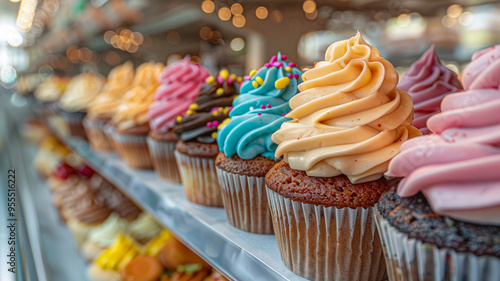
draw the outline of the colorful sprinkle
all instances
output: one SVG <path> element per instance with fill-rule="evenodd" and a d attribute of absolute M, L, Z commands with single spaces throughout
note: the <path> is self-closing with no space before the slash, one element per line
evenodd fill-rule
<path fill-rule="evenodd" d="M 288 62 L 288 66 L 293 67 L 297 65 L 293 62 L 290 62 L 289 64 Z"/>
<path fill-rule="evenodd" d="M 271 64 L 272 64 L 277 60 L 277 56 L 275 55 L 271 58 L 270 63 Z"/>
<path fill-rule="evenodd" d="M 176 121 L 179 122 L 181 122 L 183 118 L 183 117 L 179 115 L 179 116 L 176 117 Z"/>
<path fill-rule="evenodd" d="M 233 108 L 233 106 L 230 106 L 228 109 L 227 113 L 231 112 L 231 111 Z"/>
<path fill-rule="evenodd" d="M 213 111 L 212 114 L 214 116 L 218 116 L 218 112 L 217 111 Z"/>
<path fill-rule="evenodd" d="M 241 77 L 237 77 L 236 81 L 238 82 L 242 82 L 243 80 L 243 78 Z M 250 79 L 250 78 L 249 77 L 249 79 Z"/>
<path fill-rule="evenodd" d="M 261 105 L 260 107 L 261 109 L 265 109 L 265 105 Z"/>
<path fill-rule="evenodd" d="M 267 104 L 266 108 L 267 106 L 267 108 L 271 108 L 271 104 Z"/>
<path fill-rule="evenodd" d="M 318 62 L 314 62 L 313 67 L 314 69 L 316 67 L 317 63 Z"/>
<path fill-rule="evenodd" d="M 263 114 L 259 112 L 259 113 L 256 114 L 259 116 L 261 116 Z"/>
<path fill-rule="evenodd" d="M 223 95 L 224 93 L 224 89 L 223 88 L 219 88 L 216 90 L 216 94 L 219 96 Z"/>
<path fill-rule="evenodd" d="M 280 62 L 276 62 L 272 64 L 274 65 L 272 66 L 279 68 L 283 66 L 284 65 Z"/>
<path fill-rule="evenodd" d="M 191 109 L 195 110 L 199 107 L 198 106 L 196 103 L 192 103 L 194 104 L 189 105 L 189 109 Z"/>
<path fill-rule="evenodd" d="M 237 78 L 237 75 L 233 74 L 232 73 L 229 77 L 234 80 L 238 79 Z"/>
<path fill-rule="evenodd" d="M 227 124 L 230 120 L 230 118 L 226 118 L 217 128 L 218 129 L 220 129 Z"/>
<path fill-rule="evenodd" d="M 234 82 L 234 78 L 233 80 L 230 76 L 228 79 L 229 80 L 227 80 L 229 84 L 233 83 Z"/>
<path fill-rule="evenodd" d="M 284 113 L 282 113 L 282 116 L 286 116 L 286 114 Z"/>
<path fill-rule="evenodd" d="M 212 122 L 207 122 L 206 126 L 209 127 L 213 126 L 212 125 Z"/>
<path fill-rule="evenodd" d="M 290 81 L 291 80 L 287 77 L 283 77 L 275 81 L 275 88 L 278 89 L 282 89 L 289 85 Z"/>
<path fill-rule="evenodd" d="M 213 121 L 212 124 L 214 126 L 218 126 L 219 125 L 218 121 Z"/>
<path fill-rule="evenodd" d="M 291 72 L 292 70 L 293 69 L 289 66 L 284 69 L 288 72 Z"/>
<path fill-rule="evenodd" d="M 291 74 L 288 74 L 288 78 L 291 79 L 294 77 L 293 74 L 289 73 Z"/>
<path fill-rule="evenodd" d="M 187 116 L 188 115 L 192 115 L 194 113 L 193 110 L 190 109 L 186 111 Z"/>
<path fill-rule="evenodd" d="M 242 78 L 245 80 L 251 80 L 251 76 L 250 75 L 246 75 Z M 237 78 L 240 79 L 240 78 L 241 77 Z"/>
<path fill-rule="evenodd" d="M 229 78 L 230 74 L 228 70 L 226 69 L 224 69 L 220 71 L 219 76 L 223 77 L 222 78 L 222 79 L 227 80 Z"/>
<path fill-rule="evenodd" d="M 307 71 L 311 69 L 309 68 L 302 68 L 303 71 Z"/>
<path fill-rule="evenodd" d="M 295 73 L 294 76 L 297 80 L 299 78 L 299 74 Z"/>
<path fill-rule="evenodd" d="M 249 76 L 252 77 L 257 73 L 257 70 L 253 69 L 255 70 L 250 71 Z"/>
<path fill-rule="evenodd" d="M 271 65 L 267 63 L 263 66 L 267 68 L 271 66 Z"/>
<path fill-rule="evenodd" d="M 252 81 L 252 86 L 255 88 L 259 87 L 259 85 L 256 81 Z"/>
<path fill-rule="evenodd" d="M 209 84 L 213 83 L 215 81 L 215 77 L 214 76 L 210 76 L 206 79 L 206 83 Z"/>
<path fill-rule="evenodd" d="M 376 125 L 379 127 L 381 127 L 381 124 Z"/>
<path fill-rule="evenodd" d="M 258 76 L 254 79 L 260 84 L 258 85 L 262 85 L 264 81 L 263 80 L 260 76 Z"/>
<path fill-rule="evenodd" d="M 215 139 L 217 138 L 217 132 L 213 132 L 211 135 L 212 138 Z"/>
<path fill-rule="evenodd" d="M 281 59 L 283 60 L 287 60 L 287 56 L 285 55 L 281 55 Z"/>
<path fill-rule="evenodd" d="M 250 111 L 254 110 L 254 107 L 250 107 L 249 110 Z"/>

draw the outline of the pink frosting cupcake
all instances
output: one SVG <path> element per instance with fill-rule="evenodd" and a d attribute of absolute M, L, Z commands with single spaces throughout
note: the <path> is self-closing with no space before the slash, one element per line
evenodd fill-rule
<path fill-rule="evenodd" d="M 387 176 L 405 177 L 398 186 L 397 193 L 389 193 L 381 199 L 377 207 L 377 224 L 386 250 L 388 271 L 392 280 L 498 280 L 500 264 L 500 249 L 497 244 L 500 239 L 500 78 L 500 45 L 476 52 L 472 57 L 471 63 L 464 69 L 463 80 L 465 91 L 446 95 L 441 104 L 441 112 L 429 118 L 427 125 L 433 134 L 408 140 L 401 147 L 401 151 L 390 163 Z"/>
<path fill-rule="evenodd" d="M 419 129 L 424 134 L 429 134 L 430 132 L 426 125 L 428 118 L 440 111 L 440 105 L 442 100 L 447 94 L 456 92 L 463 87 L 456 74 L 451 70 L 442 65 L 434 50 L 434 46 L 431 46 L 422 56 L 421 58 L 412 64 L 410 68 L 403 77 L 397 87 L 408 92 L 414 101 L 414 118 L 413 125 Z"/>
<path fill-rule="evenodd" d="M 182 114 L 188 110 L 189 105 L 193 103 L 196 96 L 199 92 L 209 74 L 203 66 L 189 62 L 189 56 L 182 60 L 174 63 L 165 68 L 160 79 L 160 85 L 155 93 L 155 101 L 150 107 L 148 112 L 149 124 L 151 129 L 148 139 L 148 144 L 154 167 L 160 177 L 165 180 L 173 182 L 180 182 L 180 179 L 177 166 L 173 152 L 178 141 L 177 137 L 172 131 L 177 116 Z"/>

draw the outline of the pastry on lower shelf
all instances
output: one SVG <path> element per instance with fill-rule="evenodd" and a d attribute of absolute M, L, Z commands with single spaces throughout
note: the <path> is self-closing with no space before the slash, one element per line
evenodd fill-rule
<path fill-rule="evenodd" d="M 104 223 L 97 227 L 93 229 L 89 232 L 88 237 L 81 247 L 81 254 L 87 261 L 91 261 L 103 251 L 112 245 L 116 237 L 120 235 L 121 233 L 125 233 L 127 228 L 127 224 L 126 220 L 122 219 L 118 214 L 114 213 L 108 217 Z"/>
<path fill-rule="evenodd" d="M 174 238 L 168 240 L 163 247 L 158 257 L 163 266 L 167 269 L 177 269 L 177 267 L 187 264 L 201 264 L 203 267 L 210 268 L 210 267 L 207 263 L 178 240 Z"/>
<path fill-rule="evenodd" d="M 151 256 L 144 255 L 133 258 L 122 270 L 121 273 L 122 281 L 155 281 L 160 280 L 164 270 L 163 266 L 157 258 Z"/>
<path fill-rule="evenodd" d="M 198 264 L 187 264 L 178 266 L 175 272 L 167 281 L 204 281 L 211 276 L 212 272 L 210 268 L 205 267 L 201 264 L 197 263 Z"/>
<path fill-rule="evenodd" d="M 143 212 L 135 220 L 130 223 L 128 227 L 128 231 L 133 238 L 141 244 L 145 244 L 147 243 L 161 232 L 162 228 L 157 222 L 149 213 Z"/>
<path fill-rule="evenodd" d="M 74 168 L 64 162 L 62 162 L 57 165 L 52 173 L 47 180 L 47 184 L 52 191 L 56 191 L 57 190 L 64 185 L 64 183 L 70 179 L 72 177 L 78 177 L 78 176 Z"/>
<path fill-rule="evenodd" d="M 103 252 L 97 256 L 93 263 L 87 268 L 87 277 L 89 281 L 118 281 L 122 280 L 120 272 L 131 260 L 140 254 L 140 250 L 138 246 L 131 237 L 121 234 L 115 240 L 111 246 Z"/>
<path fill-rule="evenodd" d="M 34 165 L 37 171 L 45 178 L 50 176 L 55 168 L 55 167 L 71 152 L 53 136 L 49 136 L 44 139 L 40 144 L 36 155 L 34 159 Z"/>
<path fill-rule="evenodd" d="M 221 70 L 217 77 L 209 77 L 194 102 L 184 114 L 177 117 L 174 132 L 177 134 L 179 141 L 174 152 L 178 166 L 182 183 L 188 200 L 196 204 L 213 207 L 223 207 L 222 197 L 218 180 L 215 168 L 215 159 L 219 151 L 216 142 L 217 128 L 228 116 L 233 100 L 238 94 L 239 84 L 235 75 L 230 75 L 227 70 Z"/>
<path fill-rule="evenodd" d="M 174 239 L 172 235 L 168 230 L 164 229 L 162 229 L 162 231 L 157 236 L 152 239 L 144 246 L 143 253 L 145 255 L 157 257 L 160 253 L 166 242 L 170 240 L 170 239 Z"/>
<path fill-rule="evenodd" d="M 29 118 L 23 123 L 21 132 L 23 139 L 24 139 L 29 142 L 36 143 L 40 143 L 42 140 L 50 135 L 50 131 L 47 128 L 43 123 L 36 119 Z"/>

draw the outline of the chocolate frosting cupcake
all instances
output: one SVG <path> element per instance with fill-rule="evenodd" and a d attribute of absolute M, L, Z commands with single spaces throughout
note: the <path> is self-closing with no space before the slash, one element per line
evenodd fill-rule
<path fill-rule="evenodd" d="M 218 127 L 228 116 L 234 97 L 238 94 L 240 78 L 229 74 L 228 70 L 222 70 L 216 78 L 211 76 L 207 80 L 207 82 L 198 95 L 194 103 L 190 105 L 184 116 L 178 116 L 176 120 L 176 125 L 174 131 L 177 135 L 180 141 L 188 142 L 189 141 L 195 141 L 207 144 L 211 144 L 216 142 L 216 134 Z"/>

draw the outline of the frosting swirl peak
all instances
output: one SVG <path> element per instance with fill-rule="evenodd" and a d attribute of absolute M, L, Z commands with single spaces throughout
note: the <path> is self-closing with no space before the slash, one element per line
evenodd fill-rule
<path fill-rule="evenodd" d="M 289 100 L 292 111 L 286 116 L 295 119 L 284 123 L 281 129 L 272 135 L 273 141 L 278 144 L 275 157 L 282 156 L 292 169 L 303 170 L 310 176 L 331 177 L 344 174 L 355 184 L 379 179 L 387 169 L 389 160 L 398 153 L 402 143 L 410 138 L 420 135 L 417 129 L 410 125 L 413 117 L 413 104 L 410 96 L 405 92 L 396 88 L 398 77 L 394 68 L 389 62 L 382 58 L 377 50 L 366 43 L 358 32 L 354 38 L 334 43 L 326 50 L 325 60 L 316 64 L 314 68 L 304 73 L 302 77 L 304 81 L 298 87 L 301 92 Z"/>
<path fill-rule="evenodd" d="M 455 73 L 441 64 L 432 46 L 424 54 L 421 58 L 412 65 L 398 84 L 398 88 L 407 91 L 413 99 L 415 112 L 415 118 L 412 124 L 419 129 L 422 133 L 427 134 L 430 132 L 425 123 L 429 117 L 440 111 L 440 105 L 442 100 L 447 94 L 455 92 L 459 89 L 463 89 L 462 85 Z"/>

